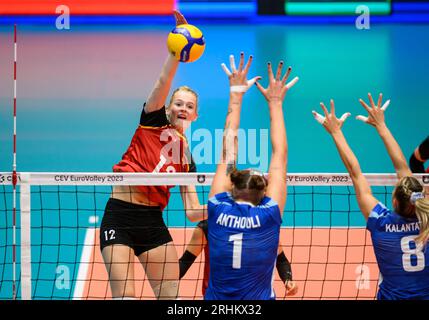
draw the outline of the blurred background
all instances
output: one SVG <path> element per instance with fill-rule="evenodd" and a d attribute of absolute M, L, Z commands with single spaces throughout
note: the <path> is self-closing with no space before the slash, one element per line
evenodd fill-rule
<path fill-rule="evenodd" d="M 428 135 L 429 1 L 404 2 L 380 0 L 366 1 L 305 1 L 241 0 L 237 1 L 163 0 L 0 0 L 0 172 L 12 171 L 13 113 L 13 25 L 18 29 L 17 102 L 17 171 L 80 172 L 110 172 L 127 148 L 138 124 L 143 104 L 156 80 L 167 55 L 166 38 L 174 26 L 173 9 L 178 9 L 205 34 L 206 50 L 197 62 L 180 64 L 173 86 L 188 85 L 199 93 L 199 117 L 187 133 L 199 172 L 215 172 L 228 102 L 228 81 L 220 66 L 232 54 L 238 56 L 241 51 L 255 56 L 249 76 L 262 75 L 262 85 L 267 85 L 266 61 L 276 64 L 281 60 L 293 67 L 292 76 L 300 76 L 300 81 L 287 95 L 284 106 L 289 146 L 288 172 L 293 173 L 340 173 L 346 171 L 329 136 L 313 118 L 311 110 L 320 110 L 319 102 L 335 98 L 337 113 L 351 112 L 352 116 L 345 125 L 344 131 L 365 173 L 393 173 L 393 167 L 381 141 L 373 128 L 353 118 L 365 112 L 357 100 L 381 92 L 392 101 L 386 113 L 386 121 L 408 159 L 416 146 Z M 289 187 L 283 234 L 286 253 L 291 259 L 301 288 L 297 298 L 374 298 L 378 275 L 370 241 L 364 235 L 365 222 L 356 204 L 352 188 L 306 187 Z M 91 297 L 91 287 L 83 293 L 80 280 L 95 286 L 103 295 L 92 294 L 93 298 L 106 298 L 108 284 L 97 246 L 86 242 L 97 238 L 88 236 L 100 222 L 110 190 L 95 195 L 95 191 L 62 190 L 33 188 L 32 202 L 34 299 L 69 299 L 75 297 Z M 241 167 L 255 167 L 267 171 L 269 158 L 269 117 L 264 98 L 254 87 L 245 96 L 241 125 L 246 131 L 240 141 Z M 12 199 L 10 187 L 4 187 L 0 200 L 0 258 L 0 299 L 11 299 L 12 249 Z M 179 250 L 183 249 L 193 225 L 185 219 L 177 189 L 175 190 L 165 214 Z M 100 283 L 77 279 L 86 265 L 84 250 L 98 261 Z M 357 293 L 355 269 L 364 262 L 371 267 L 371 288 Z M 57 265 L 69 266 L 73 282 L 68 290 L 59 290 L 55 286 Z M 376 197 L 390 205 L 390 189 L 381 188 Z M 183 288 L 191 298 L 200 293 L 195 281 Z M 284 297 L 284 288 L 276 282 L 279 297 Z M 199 193 L 201 202 L 206 199 L 208 188 Z M 333 275 L 331 281 L 324 282 L 328 274 Z"/>
<path fill-rule="evenodd" d="M 187 133 L 189 139 L 199 161 L 199 171 L 213 172 L 219 150 L 214 132 L 222 128 L 228 99 L 227 79 L 219 66 L 231 55 L 241 51 L 256 56 L 250 74 L 266 76 L 266 61 L 275 63 L 283 59 L 293 67 L 293 75 L 300 75 L 300 82 L 287 96 L 285 113 L 290 145 L 289 172 L 344 172 L 343 167 L 328 136 L 312 119 L 311 110 L 318 109 L 320 101 L 336 100 L 339 113 L 349 111 L 356 116 L 365 110 L 356 102 L 359 97 L 366 98 L 368 91 L 376 95 L 380 92 L 393 101 L 387 113 L 388 123 L 407 156 L 427 135 L 428 106 L 426 100 L 429 40 L 429 2 L 363 1 L 305 1 L 241 0 L 237 1 L 163 0 L 156 1 L 144 0 L 83 0 L 67 1 L 66 11 L 61 0 L 0 0 L 0 171 L 10 171 L 12 162 L 13 24 L 18 24 L 18 171 L 110 171 L 126 149 L 138 122 L 141 108 L 157 77 L 167 54 L 166 37 L 174 25 L 172 10 L 179 9 L 188 19 L 189 23 L 197 25 L 203 32 L 207 43 L 205 53 L 197 62 L 180 64 L 173 87 L 186 84 L 194 88 L 200 95 L 200 117 Z M 245 158 L 241 163 L 267 170 L 268 158 L 269 141 L 267 133 L 269 121 L 263 98 L 256 89 L 247 93 L 241 127 L 256 130 L 250 141 L 239 145 Z M 392 172 L 390 161 L 373 129 L 351 118 L 345 126 L 345 131 L 361 161 L 365 172 Z M 63 16 L 66 12 L 70 14 L 69 26 Z M 363 21 L 362 13 L 370 13 Z"/>

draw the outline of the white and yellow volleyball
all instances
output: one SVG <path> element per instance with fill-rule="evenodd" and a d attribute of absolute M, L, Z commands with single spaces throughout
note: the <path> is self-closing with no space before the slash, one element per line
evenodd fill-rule
<path fill-rule="evenodd" d="M 192 25 L 188 24 L 183 24 L 177 26 L 169 33 L 167 41 L 167 45 L 168 49 L 176 58 L 178 60 L 182 62 L 191 62 L 195 61 L 201 57 L 205 49 L 205 40 L 203 34 L 200 29 Z"/>

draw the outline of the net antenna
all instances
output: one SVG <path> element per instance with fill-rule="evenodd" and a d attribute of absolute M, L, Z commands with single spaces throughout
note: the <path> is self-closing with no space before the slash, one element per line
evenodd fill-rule
<path fill-rule="evenodd" d="M 16 168 L 17 170 L 16 157 L 16 127 L 17 93 L 17 27 L 15 23 L 14 28 L 14 89 L 13 112 L 13 120 L 14 124 L 13 131 L 13 168 L 12 173 L 13 195 L 13 276 L 12 280 L 13 284 L 13 300 L 16 300 L 17 296 L 16 277 L 16 195 L 17 175 Z"/>

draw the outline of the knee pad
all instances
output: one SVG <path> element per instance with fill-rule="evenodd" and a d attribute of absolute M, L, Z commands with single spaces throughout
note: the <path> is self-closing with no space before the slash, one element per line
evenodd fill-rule
<path fill-rule="evenodd" d="M 153 288 L 154 293 L 156 298 L 161 300 L 163 299 L 170 300 L 177 299 L 178 295 L 179 287 L 179 281 L 177 280 L 168 280 L 164 281 L 163 281 L 158 285 Z"/>

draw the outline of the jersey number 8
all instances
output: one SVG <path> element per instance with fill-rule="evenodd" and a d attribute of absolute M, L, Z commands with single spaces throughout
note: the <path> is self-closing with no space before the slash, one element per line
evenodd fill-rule
<path fill-rule="evenodd" d="M 402 262 L 404 270 L 408 272 L 413 272 L 422 271 L 425 267 L 425 257 L 423 251 L 422 253 L 423 248 L 423 244 L 415 242 L 415 238 L 418 236 L 406 236 L 401 239 L 401 248 L 403 252 L 402 258 Z M 412 266 L 411 260 L 412 255 L 417 258 L 417 264 Z M 410 246 L 411 242 L 415 243 L 415 247 L 413 250 Z"/>

